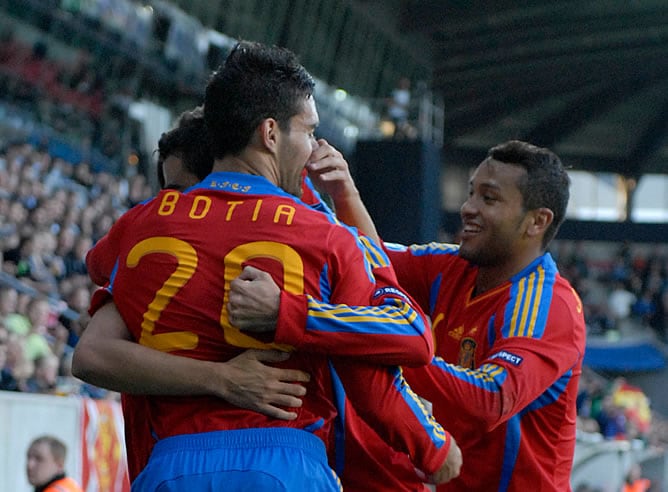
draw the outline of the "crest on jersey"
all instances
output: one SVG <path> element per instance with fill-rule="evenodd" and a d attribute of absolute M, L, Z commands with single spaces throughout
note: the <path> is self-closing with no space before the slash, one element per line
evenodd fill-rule
<path fill-rule="evenodd" d="M 476 367 L 475 362 L 475 355 L 477 344 L 475 340 L 471 338 L 467 337 L 461 340 L 458 361 L 458 365 L 464 368 L 469 369 L 473 369 Z"/>

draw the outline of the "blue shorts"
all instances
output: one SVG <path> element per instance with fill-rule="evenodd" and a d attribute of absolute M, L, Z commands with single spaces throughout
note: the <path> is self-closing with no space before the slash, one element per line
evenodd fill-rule
<path fill-rule="evenodd" d="M 281 491 L 338 492 L 342 490 L 338 477 L 328 464 L 325 446 L 319 438 L 306 431 L 290 428 L 256 428 L 183 435 L 166 438 L 157 442 L 146 467 L 132 484 L 131 492 L 180 492 L 209 491 Z"/>

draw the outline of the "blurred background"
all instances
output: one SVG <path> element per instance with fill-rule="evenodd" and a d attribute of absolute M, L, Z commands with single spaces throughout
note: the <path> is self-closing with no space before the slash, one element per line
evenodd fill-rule
<path fill-rule="evenodd" d="M 656 490 L 668 490 L 666 370 L 668 307 L 668 4 L 663 0 L 524 1 L 512 0 L 197 0 L 182 1 L 80 0 L 0 0 L 0 343 L 6 333 L 6 349 L 0 351 L 2 374 L 0 398 L 0 490 L 29 491 L 24 474 L 25 450 L 32 437 L 46 431 L 60 435 L 71 448 L 67 469 L 91 490 L 126 490 L 118 395 L 81 383 L 67 373 L 71 352 L 87 320 L 86 311 L 92 290 L 83 261 L 86 252 L 125 210 L 158 191 L 155 150 L 159 138 L 181 112 L 202 103 L 205 82 L 239 38 L 290 47 L 317 80 L 316 96 L 322 124 L 317 132 L 343 152 L 383 239 L 396 242 L 458 241 L 459 208 L 467 193 L 468 175 L 494 144 L 518 138 L 554 150 L 569 168 L 572 184 L 568 218 L 550 249 L 561 270 L 583 297 L 588 331 L 586 366 L 579 403 L 580 427 L 572 485 L 616 492 L 630 467 L 639 463 Z"/>

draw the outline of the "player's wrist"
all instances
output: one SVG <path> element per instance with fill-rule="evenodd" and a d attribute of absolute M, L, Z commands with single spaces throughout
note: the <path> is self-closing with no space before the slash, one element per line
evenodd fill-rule
<path fill-rule="evenodd" d="M 330 195 L 335 205 L 339 202 L 346 203 L 352 201 L 361 200 L 361 196 L 358 189 L 353 185 L 350 187 L 346 187 L 336 193 Z"/>
<path fill-rule="evenodd" d="M 199 387 L 201 394 L 219 397 L 225 399 L 229 393 L 230 378 L 227 364 L 219 362 L 203 361 L 198 361 L 201 365 L 201 370 L 196 382 Z"/>

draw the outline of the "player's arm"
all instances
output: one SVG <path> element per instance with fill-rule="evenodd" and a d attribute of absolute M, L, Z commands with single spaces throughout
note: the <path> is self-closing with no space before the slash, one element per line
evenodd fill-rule
<path fill-rule="evenodd" d="M 431 361 L 433 345 L 427 317 L 411 298 L 398 288 L 391 267 L 382 249 L 369 240 L 355 252 L 350 249 L 351 233 L 347 230 L 339 234 L 348 234 L 347 251 L 341 255 L 351 255 L 338 263 L 351 271 L 343 275 L 347 280 L 338 284 L 345 285 L 360 298 L 359 293 L 368 291 L 367 304 L 356 306 L 323 302 L 310 295 L 298 295 L 281 292 L 269 274 L 247 266 L 240 276 L 231 282 L 228 310 L 232 323 L 241 329 L 264 331 L 276 330 L 274 341 L 291 345 L 301 350 L 344 356 L 363 357 L 367 360 L 380 364 L 422 365 Z"/>
<path fill-rule="evenodd" d="M 88 274 L 93 282 L 100 286 L 104 285 L 108 283 L 112 274 L 118 255 L 116 234 L 117 228 L 112 227 L 110 231 L 98 241 L 86 255 L 86 265 Z"/>
<path fill-rule="evenodd" d="M 326 302 L 308 295 L 300 298 L 281 295 L 276 335 L 276 340 L 287 342 L 311 351 L 320 351 L 332 355 L 363 357 L 371 362 L 384 364 L 423 365 L 429 361 L 433 353 L 433 345 L 429 321 L 425 314 L 407 294 L 399 287 L 388 259 L 382 248 L 368 238 L 356 236 L 352 229 L 341 227 L 332 230 L 330 240 L 330 259 L 328 263 L 339 278 L 331 278 Z M 359 299 L 361 303 L 354 306 L 341 303 L 329 303 L 337 299 Z"/>
<path fill-rule="evenodd" d="M 95 313 L 75 348 L 72 370 L 75 376 L 92 384 L 124 393 L 162 395 L 214 395 L 240 407 L 257 411 L 271 417 L 288 420 L 296 419 L 296 413 L 286 411 L 279 407 L 300 407 L 305 388 L 296 382 L 308 382 L 309 375 L 301 371 L 269 367 L 262 362 L 276 362 L 286 360 L 289 354 L 277 351 L 249 350 L 226 362 L 211 362 L 173 355 L 140 345 L 134 341 L 114 303 L 108 302 L 100 307 Z"/>
<path fill-rule="evenodd" d="M 424 252 L 435 252 L 439 254 L 451 254 L 457 251 L 457 246 L 443 243 L 432 243 L 424 245 L 414 245 L 409 248 L 401 245 L 381 242 L 373 221 L 363 202 L 350 173 L 348 164 L 341 154 L 323 140 L 318 148 L 312 155 L 311 160 L 307 166 L 311 179 L 332 198 L 336 212 L 336 217 L 344 223 L 355 228 L 382 246 L 389 257 L 396 275 L 399 285 L 417 301 L 425 312 L 429 311 L 430 289 L 434 279 L 426 278 L 435 270 L 423 264 L 430 262 L 430 257 Z"/>
<path fill-rule="evenodd" d="M 399 452 L 407 454 L 415 467 L 426 475 L 428 481 L 432 483 L 443 483 L 458 475 L 462 462 L 461 452 L 451 435 L 438 424 L 405 381 L 400 368 L 375 366 L 347 359 L 334 361 L 334 384 L 342 384 L 353 406 L 358 413 L 378 434 L 382 439 Z M 371 395 L 368 390 L 369 386 L 375 388 Z"/>
<path fill-rule="evenodd" d="M 546 406 L 557 401 L 572 381 L 577 372 L 583 356 L 581 349 L 584 345 L 584 322 L 581 315 L 576 312 L 572 295 L 570 301 L 562 295 L 555 294 L 552 298 L 549 315 L 545 324 L 541 326 L 534 323 L 540 316 L 529 316 L 516 331 L 506 323 L 502 329 L 502 336 L 494 343 L 489 352 L 490 356 L 474 369 L 467 369 L 448 363 L 437 357 L 428 366 L 417 368 L 407 368 L 405 372 L 407 379 L 415 391 L 441 409 L 445 409 L 448 424 L 464 432 L 469 428 L 478 432 L 488 431 L 522 411 L 529 409 L 530 404 Z M 501 317 L 503 313 L 497 311 L 497 316 Z"/>
<path fill-rule="evenodd" d="M 453 244 L 433 242 L 426 244 L 414 244 L 409 246 L 393 243 L 384 242 L 382 246 L 390 261 L 399 283 L 418 303 L 426 313 L 431 313 L 433 308 L 434 296 L 442 282 L 447 282 L 449 275 L 455 268 L 460 268 L 465 262 L 459 260 L 458 255 L 459 246 Z"/>

